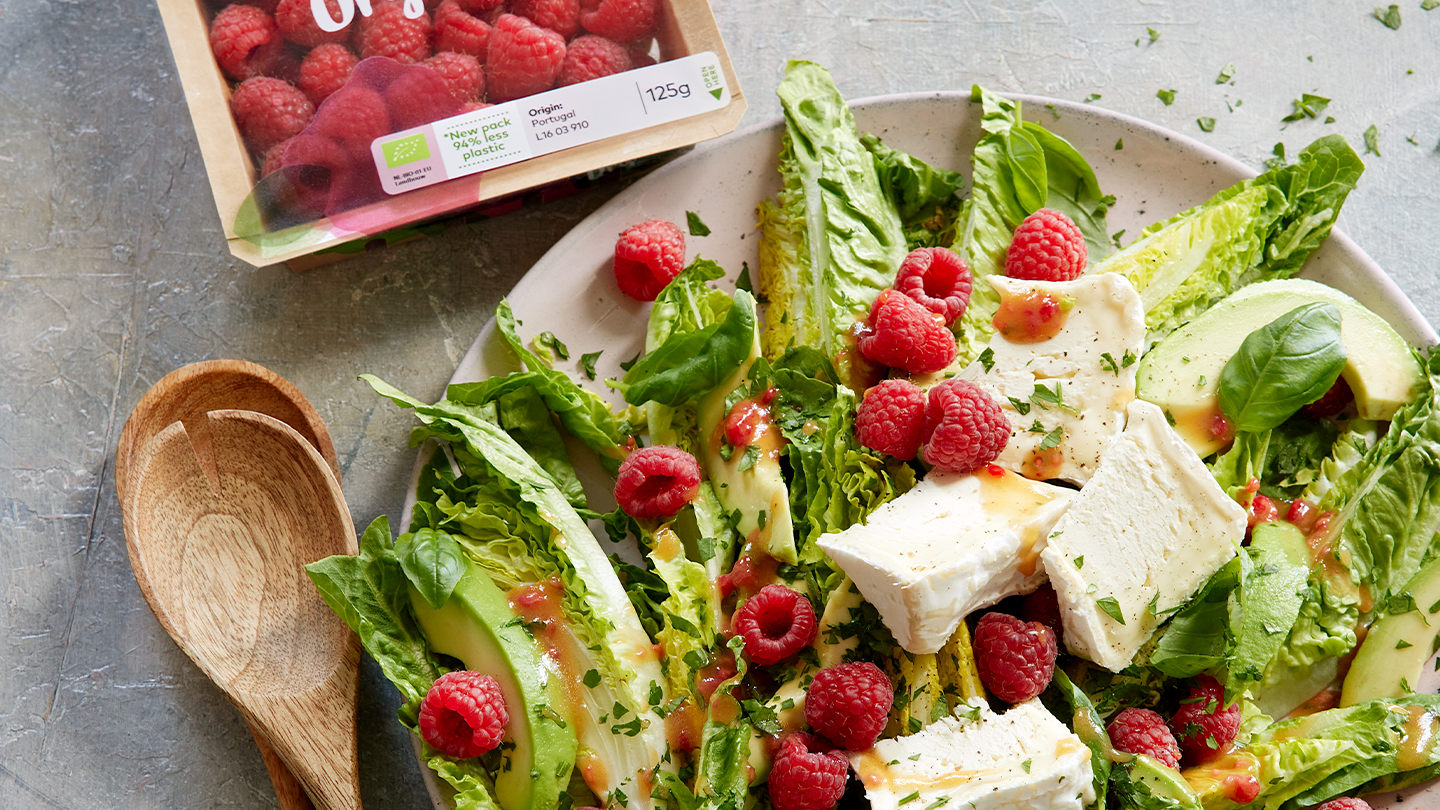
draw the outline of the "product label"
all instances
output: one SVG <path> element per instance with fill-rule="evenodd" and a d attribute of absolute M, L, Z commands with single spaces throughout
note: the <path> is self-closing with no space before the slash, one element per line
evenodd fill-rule
<path fill-rule="evenodd" d="M 706 52 L 530 96 L 377 138 L 372 144 L 372 152 L 384 191 L 393 195 L 573 147 L 720 109 L 731 101 L 717 56 Z"/>

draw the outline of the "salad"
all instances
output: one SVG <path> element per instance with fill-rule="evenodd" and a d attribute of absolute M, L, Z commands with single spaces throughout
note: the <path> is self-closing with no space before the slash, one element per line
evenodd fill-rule
<path fill-rule="evenodd" d="M 1401 788 L 1440 775 L 1434 736 L 1440 699 L 1411 689 L 1433 651 L 1440 592 L 1434 528 L 1440 520 L 1440 363 L 1413 351 L 1362 306 L 1320 285 L 1289 279 L 1323 241 L 1364 166 L 1342 138 L 1323 137 L 1295 158 L 1152 226 L 1122 249 L 1106 233 L 1107 197 L 1084 157 L 1062 138 L 1021 117 L 1019 104 L 975 87 L 983 125 L 966 180 L 860 133 L 824 68 L 796 61 L 777 90 L 786 112 L 780 195 L 759 205 L 763 238 L 758 275 L 697 258 L 662 290 L 651 307 L 644 351 L 612 385 L 627 404 L 620 410 L 556 366 L 554 336 L 527 336 L 507 302 L 496 311 L 497 330 L 524 370 L 450 388 L 444 401 L 428 405 L 370 376 L 374 390 L 418 416 L 411 444 L 427 448 L 411 522 L 396 538 L 383 516 L 363 532 L 359 554 L 310 564 L 311 578 L 403 695 L 400 722 L 419 730 L 426 697 L 447 672 L 471 669 L 494 677 L 509 717 L 500 745 L 479 757 L 453 757 L 425 742 L 421 757 L 453 789 L 456 808 L 796 808 L 768 786 L 793 739 L 814 738 L 806 698 L 842 666 L 863 663 L 883 674 L 890 704 L 872 747 L 846 746 L 851 783 L 841 802 L 935 810 L 946 805 L 1148 808 L 1308 807 L 1335 796 Z M 971 473 L 946 473 L 873 450 L 856 440 L 856 414 L 868 390 L 893 373 L 866 360 L 855 339 L 907 253 L 918 247 L 948 247 L 965 259 L 975 279 L 968 308 L 954 325 L 955 362 L 911 381 L 925 388 L 959 377 L 991 388 L 1025 451 Z M 1010 353 L 993 325 L 1008 293 L 1003 264 L 1015 228 L 1040 208 L 1063 212 L 1084 234 L 1090 265 L 1079 279 L 1051 284 L 1069 301 L 1072 330 L 1085 329 L 1091 287 L 1133 297 L 1132 318 L 1101 352 L 1037 343 Z M 1186 481 L 1134 517 L 1137 536 L 1146 536 L 1144 515 L 1191 509 L 1189 492 L 1205 489 L 1221 529 L 1197 532 L 1206 562 L 1157 568 L 1087 529 L 1134 508 L 1119 447 L 1161 481 Z M 987 685 L 974 643 L 991 616 L 1021 614 L 1046 591 L 1060 605 L 1059 659 L 1038 696 L 1008 701 Z M 643 446 L 676 447 L 699 459 L 703 476 L 675 516 L 635 518 L 583 481 L 612 475 Z M 1115 721 L 1132 708 L 1170 717 L 1236 712 L 1235 738 L 1175 765 L 1116 744 Z M 779 585 L 813 613 L 814 641 L 776 661 L 758 655 L 735 630 L 737 613 Z M 964 600 L 952 581 L 927 603 L 895 598 L 881 574 L 937 585 L 929 569 L 895 563 L 881 553 L 908 543 L 937 563 L 975 552 Z M 998 484 L 1011 488 L 986 512 L 933 508 L 969 521 L 959 539 L 906 526 L 915 514 Z M 1097 423 L 1110 433 L 1094 463 L 1037 467 L 1036 453 L 1067 453 Z M 763 440 L 718 440 L 733 415 L 759 413 Z M 1042 377 L 1036 368 L 1085 356 L 1067 376 Z M 1128 568 L 1146 568 L 1145 590 L 1124 589 Z M 1197 705 L 1197 687 L 1222 691 Z M 1104 380 L 1105 402 L 1085 393 Z"/>

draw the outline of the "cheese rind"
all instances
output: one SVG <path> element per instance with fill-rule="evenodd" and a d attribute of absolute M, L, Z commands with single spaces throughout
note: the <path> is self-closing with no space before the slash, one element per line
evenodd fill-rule
<path fill-rule="evenodd" d="M 1066 644 L 1069 651 L 1116 672 L 1126 667 L 1162 620 L 1160 615 L 1187 600 L 1216 571 L 1236 554 L 1236 544 L 1244 538 L 1247 519 L 1244 509 L 1219 486 L 1199 458 L 1169 424 L 1163 412 L 1155 405 L 1137 399 L 1128 406 L 1126 427 L 1105 454 L 1099 468 L 1056 527 L 1041 556 L 1061 606 Z"/>
<path fill-rule="evenodd" d="M 980 700 L 957 710 L 956 716 L 942 718 L 914 735 L 879 741 L 870 751 L 851 753 L 852 768 L 865 786 L 872 810 L 898 810 L 901 804 L 921 810 L 944 798 L 943 807 L 982 810 L 1079 810 L 1095 800 L 1089 749 L 1035 698 L 997 716 Z"/>
<path fill-rule="evenodd" d="M 1143 352 L 1146 332 L 1140 296 L 1127 279 L 1115 273 L 1100 273 L 1065 282 L 1029 281 L 992 276 L 986 278 L 1004 299 L 1038 291 L 1074 301 L 1061 330 L 1051 338 L 1033 343 L 1017 343 L 997 334 L 990 339 L 988 362 L 974 361 L 958 375 L 977 384 L 999 402 L 1012 426 L 1012 435 L 995 463 L 1036 479 L 1056 478 L 1082 485 L 1093 475 L 1104 451 L 1123 427 L 1125 406 L 1135 397 L 1136 360 Z M 1038 385 L 1060 394 L 1060 406 L 1034 396 Z M 1058 428 L 1064 429 L 1057 445 L 1048 437 Z"/>
<path fill-rule="evenodd" d="M 996 467 L 999 476 L 985 470 L 967 474 L 932 472 L 911 490 L 876 510 L 864 524 L 857 524 L 841 532 L 822 535 L 817 542 L 871 602 L 902 647 L 912 653 L 933 653 L 940 649 L 966 615 L 1015 594 L 1032 592 L 1045 578 L 1038 562 L 1049 532 L 1076 494 L 1073 490 L 1027 479 Z"/>

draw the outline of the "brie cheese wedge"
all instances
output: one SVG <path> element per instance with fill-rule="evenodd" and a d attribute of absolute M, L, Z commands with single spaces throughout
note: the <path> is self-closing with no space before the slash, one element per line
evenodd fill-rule
<path fill-rule="evenodd" d="M 1140 399 L 1129 404 L 1127 426 L 1105 454 L 1097 470 L 1056 526 L 1041 557 L 1060 604 L 1068 650 L 1116 672 L 1126 667 L 1171 609 L 1187 601 L 1211 575 L 1234 556 L 1248 523 L 1244 509 L 1219 486 L 1196 454 L 1172 428 L 1160 408 Z"/>
<path fill-rule="evenodd" d="M 1038 563 L 1050 530 L 1077 494 L 1074 490 L 1029 480 L 998 466 L 966 474 L 932 472 L 911 490 L 873 512 L 865 523 L 819 537 L 818 545 L 850 577 L 866 600 L 873 604 L 901 646 L 911 653 L 933 653 L 941 648 L 967 614 L 1011 595 L 1031 592 L 1046 579 Z"/>
<path fill-rule="evenodd" d="M 1017 342 L 998 333 L 989 340 L 988 352 L 961 371 L 959 376 L 976 384 L 997 399 L 1011 424 L 1012 436 L 995 463 L 1039 480 L 1060 479 L 1082 486 L 1093 475 L 1103 452 L 1123 427 L 1125 406 L 1134 398 L 1137 359 L 1143 352 L 1146 334 L 1141 297 L 1127 279 L 1114 273 L 1097 273 L 1066 282 L 1027 281 L 997 276 L 986 277 L 1004 301 L 1044 294 L 1070 308 L 1061 315 L 1064 324 L 1054 336 L 1035 342 Z"/>
<path fill-rule="evenodd" d="M 897 810 L 903 805 L 914 810 L 939 810 L 1079 810 L 1095 799 L 1089 749 L 1034 698 L 1001 714 L 993 714 L 982 699 L 957 708 L 956 715 L 938 720 L 914 735 L 878 741 L 869 751 L 850 753 L 852 768 L 865 786 L 872 810 Z"/>

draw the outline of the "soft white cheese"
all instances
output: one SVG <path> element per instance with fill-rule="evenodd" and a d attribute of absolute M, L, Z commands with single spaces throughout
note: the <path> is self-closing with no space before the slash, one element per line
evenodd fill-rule
<path fill-rule="evenodd" d="M 968 474 L 932 473 L 906 493 L 876 510 L 865 523 L 819 537 L 818 544 L 852 580 L 866 600 L 872 603 L 901 646 L 912 653 L 932 653 L 940 649 L 968 613 L 1015 594 L 1032 592 L 1045 578 L 1037 563 L 1048 533 L 1077 493 L 1072 490 L 1030 480 L 999 467 Z"/>
<path fill-rule="evenodd" d="M 1198 457 L 1169 424 L 1161 408 L 1138 399 L 1129 405 L 1127 425 L 1102 458 L 1099 468 L 1053 531 L 1041 556 L 1060 603 L 1067 649 L 1115 672 L 1125 668 L 1163 619 L 1157 616 L 1186 601 L 1219 568 L 1236 554 L 1235 544 L 1244 539 L 1246 512 L 1219 486 Z M 1123 622 L 1112 617 L 1106 607 L 1118 613 Z"/>
<path fill-rule="evenodd" d="M 908 809 L 983 810 L 1078 810 L 1094 800 L 1091 751 L 1035 698 L 997 716 L 981 700 L 957 709 L 956 716 L 942 718 L 914 735 L 879 741 L 871 750 L 850 754 L 852 767 L 865 786 L 872 810 L 898 810 L 902 802 Z"/>
<path fill-rule="evenodd" d="M 1115 273 L 1098 273 L 1067 282 L 1027 281 L 994 276 L 986 277 L 1003 299 L 1017 299 L 1036 291 L 1073 302 L 1058 333 L 1048 339 L 1030 343 L 1015 342 L 997 333 L 989 342 L 990 356 L 972 362 L 958 376 L 974 382 L 997 399 L 1012 425 L 1012 435 L 996 463 L 1036 479 L 1056 478 L 1082 485 L 1092 476 L 1105 449 L 1124 426 L 1124 408 L 1134 397 L 1137 359 L 1144 349 L 1146 330 L 1140 296 L 1127 279 Z M 1036 396 L 1037 385 L 1060 395 L 1058 406 L 1046 392 Z"/>

